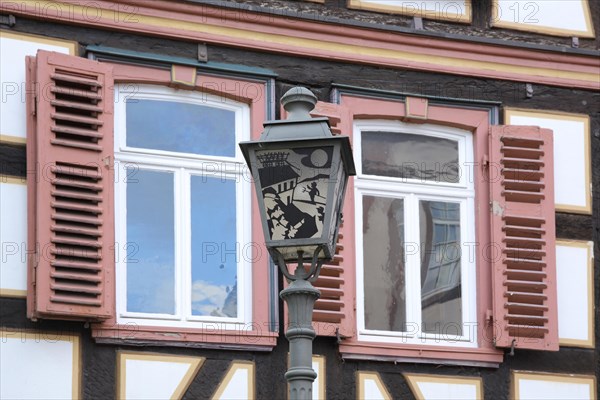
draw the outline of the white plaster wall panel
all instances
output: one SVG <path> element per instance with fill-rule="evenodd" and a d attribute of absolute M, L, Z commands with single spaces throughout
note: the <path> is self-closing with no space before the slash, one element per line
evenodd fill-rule
<path fill-rule="evenodd" d="M 213 399 L 230 400 L 246 400 L 255 398 L 254 383 L 254 364 L 249 362 L 244 362 L 236 361 L 231 364 L 230 368 L 223 379 L 213 397 Z"/>
<path fill-rule="evenodd" d="M 363 382 L 364 388 L 365 397 L 363 398 L 370 399 L 385 400 L 386 398 L 384 393 L 382 392 L 374 379 L 365 378 Z"/>
<path fill-rule="evenodd" d="M 79 362 L 79 341 L 77 337 L 43 332 L 31 333 L 0 331 L 0 399 L 63 399 L 79 398 L 80 367 Z"/>
<path fill-rule="evenodd" d="M 25 184 L 0 182 L 0 248 L 1 252 L 0 269 L 0 295 L 20 295 L 24 296 L 26 292 L 26 258 L 27 228 L 27 188 Z"/>
<path fill-rule="evenodd" d="M 159 400 L 166 399 L 176 399 L 181 398 L 196 375 L 204 360 L 203 358 L 142 353 L 130 352 L 120 352 L 119 357 L 118 392 L 120 398 L 129 399 Z"/>
<path fill-rule="evenodd" d="M 417 399 L 428 400 L 466 400 L 470 399 L 475 400 L 483 399 L 482 378 L 474 377 L 442 376 L 432 375 L 404 374 L 413 393 Z"/>
<path fill-rule="evenodd" d="M 359 399 L 379 400 L 391 400 L 391 397 L 380 377 L 379 374 L 371 372 L 358 372 L 357 376 L 358 396 Z"/>
<path fill-rule="evenodd" d="M 593 376 L 585 377 L 565 375 L 550 374 L 546 375 L 542 374 L 535 374 L 515 373 L 513 377 L 515 388 L 515 398 L 522 400 L 537 400 L 558 399 L 581 400 L 591 400 L 596 399 L 596 384 Z"/>
<path fill-rule="evenodd" d="M 395 11 L 399 13 L 419 16 L 425 18 L 439 20 L 448 20 L 458 22 L 469 22 L 471 19 L 471 1 L 432 0 L 418 1 L 390 0 L 350 0 L 350 6 L 354 8 L 362 8 L 387 10 L 393 12 Z"/>
<path fill-rule="evenodd" d="M 591 260 L 592 244 L 585 242 L 571 242 L 559 241 L 556 248 L 557 276 L 559 337 L 561 345 L 578 345 L 584 347 L 593 347 L 593 278 Z"/>
<path fill-rule="evenodd" d="M 326 400 L 326 393 L 325 382 L 326 378 L 325 369 L 325 360 L 326 360 L 324 356 L 312 356 L 312 366 L 313 370 L 317 372 L 317 378 L 314 380 L 312 389 L 313 395 L 313 399 L 318 400 Z"/>
<path fill-rule="evenodd" d="M 473 384 L 436 383 L 432 382 L 421 382 L 417 384 L 423 395 L 424 399 L 429 400 L 455 400 L 478 399 L 477 392 L 477 387 Z"/>
<path fill-rule="evenodd" d="M 0 81 L 2 86 L 0 108 L 0 135 L 12 136 L 22 138 L 26 138 L 26 118 L 25 87 L 26 78 L 25 57 L 35 55 L 39 49 L 68 54 L 75 52 L 72 43 L 69 47 L 66 41 L 58 41 L 48 38 L 40 38 L 32 36 L 0 32 Z"/>
<path fill-rule="evenodd" d="M 593 37 L 593 29 L 591 25 L 589 6 L 585 0 L 540 0 L 533 2 L 529 0 L 494 0 L 494 14 L 492 18 L 493 25 L 508 27 L 524 30 L 535 31 L 551 34 L 558 34 L 572 32 L 574 36 Z"/>
<path fill-rule="evenodd" d="M 583 118 L 557 114 L 545 116 L 538 112 L 506 109 L 506 124 L 536 126 L 553 130 L 554 144 L 554 165 L 555 203 L 558 209 L 566 211 L 575 211 L 591 213 L 590 198 L 590 154 L 588 134 L 589 130 L 588 121 Z"/>
<path fill-rule="evenodd" d="M 156 361 L 136 360 L 126 360 L 126 399 L 171 399 L 176 389 L 190 367 L 189 364 Z"/>

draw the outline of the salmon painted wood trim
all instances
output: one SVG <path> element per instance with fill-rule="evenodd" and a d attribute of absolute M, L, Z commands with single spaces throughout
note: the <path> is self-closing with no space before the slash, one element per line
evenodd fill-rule
<path fill-rule="evenodd" d="M 83 5 L 77 0 L 21 0 L 12 2 L 7 1 L 0 3 L 0 11 L 28 17 L 130 32 L 237 47 L 353 63 L 489 78 L 588 89 L 600 89 L 600 83 L 596 57 L 526 49 L 393 32 L 305 20 L 241 10 L 229 10 L 203 4 L 176 3 L 163 0 L 145 1 L 126 0 L 121 2 L 97 1 Z"/>
<path fill-rule="evenodd" d="M 206 347 L 269 351 L 275 346 L 278 333 L 270 331 L 268 294 L 270 293 L 269 282 L 269 257 L 262 240 L 263 236 L 261 223 L 252 223 L 252 237 L 256 246 L 258 254 L 253 262 L 252 273 L 253 292 L 252 323 L 242 326 L 235 330 L 222 329 L 217 322 L 212 329 L 176 328 L 149 326 L 128 323 L 118 324 L 116 316 L 92 325 L 92 335 L 97 342 L 110 343 L 135 342 L 142 343 L 167 343 L 174 345 Z M 258 140 L 262 131 L 263 123 L 267 118 L 267 84 L 259 80 L 217 76 L 200 73 L 196 80 L 195 87 L 186 87 L 186 89 L 208 93 L 250 104 L 251 140 Z M 135 83 L 169 86 L 171 82 L 171 70 L 123 64 L 112 64 L 114 83 L 130 83 L 132 92 L 136 90 Z M 252 186 L 252 216 L 260 216 L 256 197 Z M 121 98 L 114 101 L 123 101 Z"/>
<path fill-rule="evenodd" d="M 27 109 L 28 114 L 27 171 L 35 171 L 35 179 L 28 179 L 28 229 L 29 253 L 28 266 L 28 316 L 33 319 L 46 318 L 96 320 L 110 318 L 114 312 L 114 245 L 113 174 L 111 170 L 113 162 L 113 86 L 111 66 L 81 58 L 52 52 L 38 51 L 37 58 L 28 57 L 27 81 L 29 86 Z"/>
<path fill-rule="evenodd" d="M 489 168 L 492 218 L 491 222 L 493 251 L 490 255 L 493 266 L 493 305 L 494 341 L 497 346 L 529 349 L 559 351 L 556 270 L 553 153 L 553 136 L 551 130 L 534 127 L 506 125 L 490 127 L 490 161 Z"/>
<path fill-rule="evenodd" d="M 450 345 L 430 345 L 426 343 L 418 346 L 405 344 L 359 341 L 356 336 L 344 339 L 340 345 L 340 352 L 343 358 L 354 359 L 410 360 L 414 361 L 473 365 L 496 366 L 503 360 L 503 352 L 494 346 L 492 326 L 486 322 L 488 311 L 492 309 L 491 283 L 492 279 L 490 262 L 484 250 L 491 241 L 490 230 L 490 213 L 487 206 L 480 206 L 475 209 L 475 229 L 477 241 L 475 252 L 477 271 L 476 281 L 477 289 L 477 319 L 473 333 L 478 337 L 478 348 L 454 347 Z M 474 161 L 473 177 L 474 181 L 476 204 L 488 205 L 490 198 L 489 183 L 483 172 L 482 166 L 489 152 L 489 138 L 490 114 L 488 109 L 463 108 L 432 104 L 428 105 L 426 120 L 407 117 L 404 100 L 380 99 L 356 95 L 342 94 L 340 104 L 348 109 L 352 120 L 369 119 L 379 119 L 398 120 L 417 123 L 428 123 L 464 129 L 473 133 Z M 354 208 L 354 190 L 349 188 L 345 206 Z M 345 289 L 347 296 L 349 290 L 353 290 L 352 297 L 356 297 L 356 286 Z M 352 233 L 351 251 L 355 254 L 355 239 Z"/>
<path fill-rule="evenodd" d="M 350 337 L 355 334 L 355 317 L 353 289 L 355 285 L 354 274 L 355 265 L 354 250 L 354 220 L 350 217 L 353 213 L 353 201 L 348 198 L 353 196 L 353 181 L 351 177 L 348 183 L 344 205 L 342 212 L 346 216 L 339 230 L 335 256 L 330 262 L 323 264 L 319 277 L 313 285 L 321 291 L 321 296 L 315 303 L 313 314 L 313 326 L 317 334 L 321 336 L 331 336 Z M 318 101 L 314 109 L 311 113 L 311 117 L 327 117 L 333 135 L 350 135 L 352 128 L 352 118 L 347 108 L 338 104 Z M 284 310 L 284 320 L 287 325 L 288 319 L 287 306 Z M 281 108 L 282 120 L 287 117 L 285 110 Z M 287 287 L 285 281 L 283 287 Z"/>

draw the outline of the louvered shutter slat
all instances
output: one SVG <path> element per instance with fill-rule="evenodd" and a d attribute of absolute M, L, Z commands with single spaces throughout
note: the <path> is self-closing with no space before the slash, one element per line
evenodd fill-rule
<path fill-rule="evenodd" d="M 51 266 L 56 269 L 61 267 L 64 268 L 85 269 L 90 270 L 95 270 L 99 271 L 103 268 L 95 262 L 88 262 L 80 260 L 76 261 L 65 260 L 55 261 L 51 261 Z"/>
<path fill-rule="evenodd" d="M 56 139 L 52 139 L 51 144 L 59 146 L 70 147 L 78 148 L 86 150 L 91 150 L 99 152 L 102 151 L 102 147 L 95 144 L 83 143 L 79 141 L 68 140 Z"/>
<path fill-rule="evenodd" d="M 50 301 L 67 305 L 83 306 L 96 307 L 100 307 L 102 304 L 102 302 L 98 300 L 92 299 L 82 296 L 76 296 L 72 294 L 62 296 L 60 295 L 50 295 Z"/>
<path fill-rule="evenodd" d="M 62 197 L 70 199 L 88 200 L 91 201 L 99 202 L 102 200 L 101 196 L 93 194 L 82 193 L 69 190 L 52 190 L 52 197 Z"/>
<path fill-rule="evenodd" d="M 553 172 L 553 155 L 552 132 L 535 127 L 496 126 L 491 128 L 490 145 L 490 169 L 498 172 L 497 176 L 491 178 L 492 240 L 495 246 L 500 248 L 499 254 L 492 258 L 493 274 L 493 317 L 495 325 L 495 344 L 500 347 L 511 347 L 541 350 L 558 350 L 558 339 L 556 289 Z"/>
<path fill-rule="evenodd" d="M 51 273 L 51 277 L 57 279 L 73 280 L 77 280 L 93 282 L 101 282 L 101 278 L 94 274 L 89 274 L 69 272 L 60 272 L 55 270 Z"/>
<path fill-rule="evenodd" d="M 52 80 L 56 81 L 60 81 L 74 83 L 79 84 L 93 88 L 98 88 L 103 86 L 103 82 L 95 79 L 87 79 L 83 77 L 74 75 L 63 74 L 59 73 L 51 73 L 50 76 Z"/>
<path fill-rule="evenodd" d="M 79 129 L 75 128 L 65 127 L 53 127 L 52 130 L 53 132 L 58 133 L 87 137 L 92 138 L 100 138 L 103 136 L 102 135 L 92 130 Z"/>
<path fill-rule="evenodd" d="M 325 275 L 320 275 L 318 279 L 314 282 L 314 285 L 321 287 L 336 288 L 338 288 L 342 286 L 344 282 L 342 278 L 339 277 L 339 269 L 338 272 L 337 277 L 332 276 L 329 272 Z"/>
<path fill-rule="evenodd" d="M 51 87 L 51 92 L 56 95 L 63 95 L 75 97 L 85 98 L 99 101 L 102 100 L 102 95 L 92 90 L 78 89 L 73 90 L 69 88 L 59 86 Z"/>
<path fill-rule="evenodd" d="M 32 212 L 36 215 L 34 230 L 39 250 L 31 263 L 34 297 L 28 304 L 28 314 L 33 318 L 52 318 L 86 320 L 101 320 L 111 317 L 114 312 L 114 254 L 111 249 L 114 242 L 113 201 L 113 181 L 109 167 L 113 156 L 113 81 L 110 67 L 91 60 L 49 52 L 39 51 L 31 74 L 40 90 L 37 96 L 37 109 L 34 129 L 29 131 L 34 137 L 36 151 L 28 155 L 28 162 L 39 167 Z"/>
<path fill-rule="evenodd" d="M 79 102 L 70 101 L 53 99 L 51 102 L 52 106 L 57 107 L 65 107 L 73 109 L 86 110 L 86 111 L 103 112 L 102 108 L 92 104 L 87 104 Z"/>
<path fill-rule="evenodd" d="M 65 222 L 74 222 L 84 224 L 91 226 L 100 226 L 103 224 L 103 220 L 96 217 L 89 217 L 89 218 L 76 215 L 58 212 L 52 214 L 52 220 L 60 220 Z"/>
<path fill-rule="evenodd" d="M 83 117 L 71 114 L 61 113 L 52 113 L 51 116 L 52 119 L 62 122 L 62 123 L 71 122 L 90 125 L 95 126 L 100 126 L 103 124 L 102 121 L 96 118 L 87 117 Z M 74 108 L 77 109 L 82 109 L 80 108 Z"/>
<path fill-rule="evenodd" d="M 320 300 L 317 300 L 318 305 L 318 309 L 322 310 L 333 311 L 340 311 L 341 309 L 341 304 L 337 301 L 318 299 Z"/>
<path fill-rule="evenodd" d="M 50 228 L 54 231 L 74 234 L 85 235 L 94 237 L 98 237 L 102 235 L 102 231 L 98 229 L 90 229 L 82 228 L 75 226 L 71 226 L 66 224 L 58 226 L 54 225 Z"/>

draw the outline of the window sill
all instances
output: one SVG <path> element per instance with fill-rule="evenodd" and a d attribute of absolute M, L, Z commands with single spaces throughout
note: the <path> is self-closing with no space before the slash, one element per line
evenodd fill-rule
<path fill-rule="evenodd" d="M 102 325 L 94 325 L 92 329 L 92 336 L 97 343 L 139 345 L 155 345 L 185 347 L 210 348 L 256 351 L 271 351 L 275 345 L 279 333 L 269 331 L 268 326 L 262 327 L 255 323 L 236 330 L 224 329 L 201 329 L 143 326 L 133 323 L 128 324 Z"/>
<path fill-rule="evenodd" d="M 504 351 L 491 347 L 483 347 L 473 348 L 433 345 L 416 345 L 367 342 L 351 340 L 347 340 L 340 344 L 339 350 L 343 359 L 358 359 L 399 362 L 429 363 L 436 364 L 473 366 L 494 368 L 498 368 L 504 357 Z"/>

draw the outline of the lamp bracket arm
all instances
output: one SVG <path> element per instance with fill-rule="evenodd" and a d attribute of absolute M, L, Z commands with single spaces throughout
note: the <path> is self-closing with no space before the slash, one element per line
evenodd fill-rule
<path fill-rule="evenodd" d="M 280 270 L 285 277 L 288 282 L 292 281 L 297 279 L 293 276 L 293 275 L 289 273 L 286 263 L 282 254 L 276 249 L 271 249 L 271 254 L 275 256 L 275 262 L 278 266 Z"/>
<path fill-rule="evenodd" d="M 304 268 L 303 263 L 304 259 L 302 250 L 298 252 L 298 264 L 293 274 L 289 272 L 286 262 L 281 252 L 276 249 L 271 249 L 271 253 L 276 263 L 288 282 L 299 280 L 306 280 L 311 283 L 317 280 L 321 270 L 324 260 L 319 260 L 318 257 L 324 246 L 318 246 L 314 253 L 311 261 L 311 265 L 308 271 Z"/>
<path fill-rule="evenodd" d="M 311 265 L 311 269 L 309 274 L 310 278 L 308 278 L 308 282 L 312 283 L 318 279 L 324 260 L 322 259 L 319 260 L 318 257 L 319 254 L 323 248 L 322 244 L 321 246 L 318 246 L 313 255 L 313 257 Z"/>

